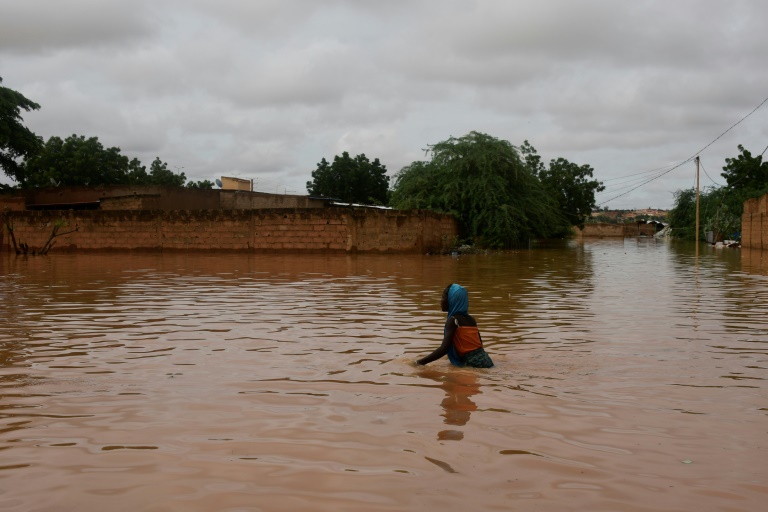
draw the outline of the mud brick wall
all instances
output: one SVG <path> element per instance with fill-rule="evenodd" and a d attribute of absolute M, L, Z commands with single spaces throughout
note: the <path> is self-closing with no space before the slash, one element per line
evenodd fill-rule
<path fill-rule="evenodd" d="M 130 195 L 132 196 L 112 197 L 104 198 L 100 200 L 100 210 L 132 210 L 155 209 L 159 209 L 159 203 L 160 195 Z"/>
<path fill-rule="evenodd" d="M 311 198 L 307 196 L 285 195 L 274 194 L 255 192 L 244 193 L 236 191 L 222 190 L 220 193 L 221 209 L 266 209 L 289 208 L 321 208 L 325 207 L 325 201 Z"/>
<path fill-rule="evenodd" d="M 653 236 L 656 232 L 656 226 L 653 224 L 639 224 L 635 223 L 625 224 L 595 223 L 585 224 L 582 230 L 577 227 L 572 228 L 576 237 L 581 238 L 627 237 L 644 236 Z"/>
<path fill-rule="evenodd" d="M 458 232 L 454 217 L 430 212 L 332 208 L 308 208 L 306 209 L 161 211 L 157 210 L 29 211 L 5 213 L 12 224 L 17 243 L 26 242 L 32 250 L 40 250 L 57 222 L 64 223 L 59 232 L 65 232 L 77 228 L 76 232 L 57 237 L 53 251 L 128 250 L 226 250 L 264 252 L 285 251 L 343 252 L 438 252 L 450 249 Z M 5 232 L 0 243 L 2 251 L 14 251 L 9 238 Z"/>
<path fill-rule="evenodd" d="M 759 198 L 755 198 L 745 201 L 743 210 L 742 223 L 742 237 L 741 244 L 743 248 L 754 249 L 768 250 L 768 194 Z"/>
<path fill-rule="evenodd" d="M 621 238 L 625 236 L 624 225 L 620 224 L 596 223 L 592 224 L 586 224 L 581 231 L 578 227 L 574 227 L 574 232 L 577 237 L 582 237 L 589 238 L 594 237 L 598 238 L 607 237 L 614 237 Z M 634 224 L 630 227 L 635 228 Z"/>
<path fill-rule="evenodd" d="M 438 252 L 442 249 L 449 248 L 456 234 L 454 225 L 451 217 L 439 216 L 425 212 L 418 213 L 389 210 L 353 210 L 350 215 L 349 228 L 351 233 L 349 250 L 366 252 L 377 251 Z"/>
<path fill-rule="evenodd" d="M 13 196 L 7 195 L 0 195 L 0 213 L 5 210 L 16 211 L 24 211 L 26 208 L 25 200 L 24 197 Z"/>

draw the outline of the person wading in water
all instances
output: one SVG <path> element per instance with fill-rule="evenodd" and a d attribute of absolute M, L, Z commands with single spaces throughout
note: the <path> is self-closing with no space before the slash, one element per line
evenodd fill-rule
<path fill-rule="evenodd" d="M 468 314 L 468 295 L 465 288 L 455 283 L 444 288 L 440 303 L 441 310 L 448 313 L 446 320 L 442 344 L 430 354 L 416 361 L 416 365 L 424 365 L 448 355 L 450 361 L 454 366 L 466 367 L 489 368 L 494 366 L 493 362 L 484 349 L 475 318 Z"/>

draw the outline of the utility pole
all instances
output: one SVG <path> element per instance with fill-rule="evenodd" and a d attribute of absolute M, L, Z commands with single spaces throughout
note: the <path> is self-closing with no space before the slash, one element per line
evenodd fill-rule
<path fill-rule="evenodd" d="M 696 218 L 695 227 L 696 231 L 695 235 L 696 251 L 696 256 L 698 259 L 699 247 L 699 237 L 700 215 L 700 201 L 699 182 L 699 178 L 700 158 L 698 155 L 695 160 L 696 162 Z"/>

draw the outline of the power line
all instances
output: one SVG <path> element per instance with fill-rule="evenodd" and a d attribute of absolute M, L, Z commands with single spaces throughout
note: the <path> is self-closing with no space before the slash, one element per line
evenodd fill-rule
<path fill-rule="evenodd" d="M 615 196 L 608 200 L 604 201 L 597 206 L 603 205 L 627 194 L 659 178 L 680 167 L 686 163 L 690 162 L 694 157 L 692 157 L 676 165 L 668 170 L 657 175 L 651 178 L 644 181 L 640 184 L 621 194 Z"/>
<path fill-rule="evenodd" d="M 671 165 L 664 166 L 657 168 L 649 170 L 631 174 L 621 176 L 614 178 L 608 178 L 601 181 L 605 182 L 638 176 L 658 172 L 666 169 L 670 166 L 675 164 L 669 164 Z"/>
<path fill-rule="evenodd" d="M 723 185 L 717 182 L 710 176 L 709 175 L 704 167 L 704 166 L 700 159 L 700 165 L 705 174 L 715 185 L 719 186 L 723 186 Z"/>
<path fill-rule="evenodd" d="M 761 103 L 750 112 L 739 120 L 713 140 L 698 151 L 694 155 L 665 171 L 649 179 L 625 192 L 600 203 L 598 207 L 625 195 L 659 178 L 669 173 L 694 159 L 698 155 L 709 147 L 742 122 L 749 117 L 760 108 L 768 101 L 768 96 Z"/>

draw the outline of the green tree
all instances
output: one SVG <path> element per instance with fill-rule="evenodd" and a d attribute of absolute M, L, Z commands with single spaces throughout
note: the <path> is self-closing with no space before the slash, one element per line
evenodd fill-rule
<path fill-rule="evenodd" d="M 743 209 L 743 204 L 733 192 L 724 187 L 713 187 L 700 192 L 699 203 L 700 230 L 699 235 L 700 240 L 706 240 L 706 233 L 711 231 L 716 239 L 730 239 L 741 231 L 741 213 Z M 674 206 L 670 211 L 667 218 L 674 237 L 687 240 L 694 240 L 696 233 L 695 229 L 696 221 L 696 193 L 694 189 L 687 189 L 674 192 L 675 201 Z"/>
<path fill-rule="evenodd" d="M 151 165 L 147 184 L 152 185 L 175 187 L 183 187 L 186 180 L 186 175 L 182 172 L 177 174 L 168 169 L 167 163 L 161 161 L 159 157 L 156 158 Z"/>
<path fill-rule="evenodd" d="M 737 145 L 740 153 L 736 158 L 726 158 L 726 164 L 721 175 L 726 180 L 727 186 L 730 190 L 738 193 L 741 197 L 742 201 L 752 197 L 758 197 L 768 192 L 768 162 L 762 162 L 762 155 L 755 157 L 741 145 Z"/>
<path fill-rule="evenodd" d="M 549 237 L 567 233 L 568 223 L 557 207 L 555 200 L 548 194 L 528 163 L 521 159 L 517 149 L 511 143 L 474 131 L 460 138 L 452 137 L 429 147 L 430 160 L 415 162 L 403 168 L 396 176 L 391 203 L 396 208 L 421 208 L 451 213 L 457 217 L 464 236 L 472 237 L 478 244 L 492 247 L 506 247 L 533 237 Z M 535 155 L 525 155 L 530 157 L 535 162 Z"/>
<path fill-rule="evenodd" d="M 363 153 L 353 158 L 347 152 L 343 152 L 341 156 L 335 156 L 333 162 L 329 164 L 324 157 L 312 173 L 312 181 L 307 182 L 307 190 L 310 195 L 336 198 L 343 202 L 382 205 L 387 203 L 388 195 L 389 178 L 386 174 L 386 167 L 376 158 L 371 162 Z"/>
<path fill-rule="evenodd" d="M 149 176 L 144 165 L 143 166 L 138 159 L 134 158 L 129 163 L 128 167 L 126 184 L 133 185 L 145 185 L 149 183 Z"/>
<path fill-rule="evenodd" d="M 50 137 L 39 152 L 27 159 L 24 166 L 24 180 L 21 186 L 30 187 L 42 187 L 63 185 L 76 186 L 123 184 L 128 183 L 128 176 L 132 166 L 138 165 L 136 160 L 131 161 L 121 153 L 118 147 L 104 148 L 97 137 L 86 138 L 82 136 L 72 135 L 64 140 L 56 136 Z"/>
<path fill-rule="evenodd" d="M 533 146 L 526 140 L 520 148 L 527 169 L 538 177 L 546 190 L 556 201 L 559 209 L 565 216 L 571 226 L 578 226 L 582 228 L 596 206 L 595 194 L 605 189 L 604 185 L 599 181 L 590 179 L 593 175 L 593 168 L 588 165 L 579 166 L 563 158 L 552 159 L 548 167 L 544 165 L 540 157 Z"/>
<path fill-rule="evenodd" d="M 137 158 L 130 159 L 121 153 L 118 147 L 104 148 L 98 138 L 73 135 L 64 140 L 55 136 L 51 137 L 37 153 L 27 159 L 24 163 L 22 187 L 74 186 L 125 185 L 154 185 L 182 187 L 186 180 L 184 173 L 176 174 L 169 170 L 166 163 L 157 158 L 152 162 L 149 173 Z"/>
<path fill-rule="evenodd" d="M 24 167 L 19 163 L 19 159 L 27 158 L 37 152 L 42 144 L 42 138 L 36 135 L 23 125 L 21 111 L 29 112 L 41 108 L 38 104 L 30 100 L 15 90 L 0 86 L 0 165 L 7 176 L 17 182 L 24 182 Z M 0 84 L 3 80 L 0 76 Z"/>
<path fill-rule="evenodd" d="M 213 181 L 207 180 L 202 180 L 200 181 L 189 181 L 186 185 L 187 188 L 194 189 L 202 189 L 204 190 L 213 189 L 214 185 Z"/>
<path fill-rule="evenodd" d="M 674 237 L 682 239 L 691 240 L 695 239 L 695 197 L 696 193 L 694 189 L 683 189 L 674 192 L 674 205 L 668 215 L 668 220 Z"/>
<path fill-rule="evenodd" d="M 538 175 L 545 188 L 556 201 L 560 209 L 566 216 L 570 224 L 582 228 L 596 205 L 595 194 L 605 189 L 604 185 L 600 181 L 588 179 L 593 176 L 593 168 L 588 165 L 579 166 L 562 158 L 551 161 L 548 169 L 542 169 Z"/>

